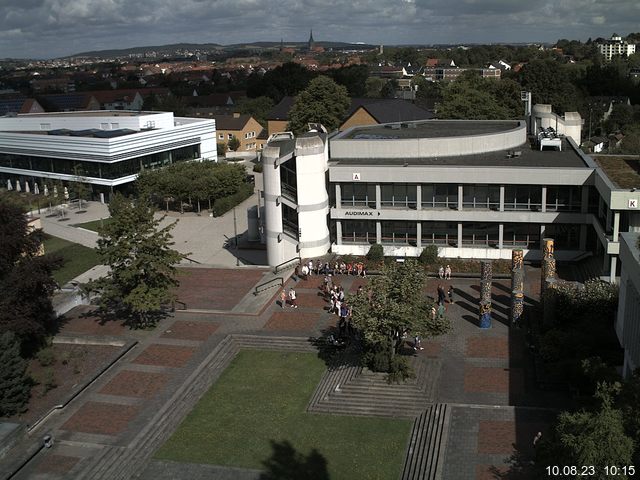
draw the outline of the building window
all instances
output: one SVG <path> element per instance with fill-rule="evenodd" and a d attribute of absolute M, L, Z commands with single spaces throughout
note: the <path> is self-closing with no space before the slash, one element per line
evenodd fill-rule
<path fill-rule="evenodd" d="M 570 211 L 579 212 L 581 209 L 581 187 L 575 186 L 553 186 L 551 187 L 547 187 L 546 206 L 546 211 Z"/>
<path fill-rule="evenodd" d="M 40 130 L 50 130 L 51 128 L 51 124 L 49 123 L 41 123 L 40 126 Z"/>
<path fill-rule="evenodd" d="M 342 243 L 363 244 L 371 244 L 376 243 L 376 222 L 372 221 L 342 221 Z"/>
<path fill-rule="evenodd" d="M 539 211 L 541 208 L 541 186 L 537 185 L 512 185 L 505 187 L 505 210 L 522 210 Z"/>
<path fill-rule="evenodd" d="M 499 225 L 490 223 L 464 223 L 462 227 L 462 245 L 469 245 L 487 247 L 497 247 L 499 242 Z"/>
<path fill-rule="evenodd" d="M 119 129 L 119 123 L 111 123 L 111 129 Z"/>
<path fill-rule="evenodd" d="M 417 235 L 417 226 L 416 222 L 406 221 L 381 221 L 382 237 L 382 244 L 403 245 L 416 245 Z"/>
<path fill-rule="evenodd" d="M 224 134 L 219 134 L 218 137 L 219 140 L 224 140 Z"/>
<path fill-rule="evenodd" d="M 463 190 L 463 209 L 472 209 L 499 210 L 500 202 L 500 187 L 496 185 L 464 185 Z"/>
<path fill-rule="evenodd" d="M 531 249 L 536 249 L 540 248 L 540 225 L 535 224 L 523 223 L 510 224 L 506 223 L 503 228 L 503 246 L 508 247 Z"/>
<path fill-rule="evenodd" d="M 376 191 L 375 184 L 365 183 L 349 183 L 347 184 L 341 184 L 341 203 L 342 207 L 363 207 L 376 208 Z"/>
<path fill-rule="evenodd" d="M 381 207 L 408 208 L 416 209 L 417 186 L 414 184 L 405 184 L 400 183 L 396 184 L 381 184 Z"/>
<path fill-rule="evenodd" d="M 109 128 L 109 124 L 107 123 L 101 123 L 100 126 L 101 124 L 101 129 L 104 130 L 108 130 Z"/>
<path fill-rule="evenodd" d="M 427 209 L 431 208 L 436 209 L 457 209 L 458 205 L 458 186 L 454 184 L 423 184 L 421 188 L 421 205 L 423 209 Z"/>
<path fill-rule="evenodd" d="M 457 234 L 458 232 L 457 223 L 433 222 L 422 222 L 422 244 L 433 244 L 443 246 L 456 246 L 458 239 Z"/>
<path fill-rule="evenodd" d="M 555 247 L 558 250 L 579 250 L 579 225 L 575 224 L 550 224 L 545 227 L 545 237 L 553 238 Z"/>
<path fill-rule="evenodd" d="M 282 195 L 297 203 L 297 184 L 296 163 L 296 159 L 292 157 L 292 159 L 280 165 L 280 174 Z"/>
<path fill-rule="evenodd" d="M 228 134 L 227 136 L 228 140 L 234 139 L 233 138 L 233 134 Z"/>
<path fill-rule="evenodd" d="M 291 236 L 297 240 L 299 232 L 298 219 L 298 214 L 296 210 L 290 207 L 285 204 L 282 204 L 282 211 L 283 231 Z"/>

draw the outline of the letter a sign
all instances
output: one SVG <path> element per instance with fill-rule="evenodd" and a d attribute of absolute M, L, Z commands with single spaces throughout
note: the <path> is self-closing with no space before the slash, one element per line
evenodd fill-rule
<path fill-rule="evenodd" d="M 352 176 L 352 180 L 355 181 L 359 181 L 361 180 L 361 176 L 360 173 L 353 173 Z"/>

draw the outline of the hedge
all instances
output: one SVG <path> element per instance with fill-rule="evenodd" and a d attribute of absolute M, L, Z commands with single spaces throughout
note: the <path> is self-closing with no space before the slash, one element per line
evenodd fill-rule
<path fill-rule="evenodd" d="M 251 196 L 254 191 L 254 186 L 250 184 L 243 184 L 235 194 L 215 200 L 212 211 L 214 217 L 220 217 L 233 208 Z"/>

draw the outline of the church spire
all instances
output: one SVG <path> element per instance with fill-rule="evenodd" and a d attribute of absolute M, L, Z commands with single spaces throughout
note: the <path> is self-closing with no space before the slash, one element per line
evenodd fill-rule
<path fill-rule="evenodd" d="M 310 30 L 310 36 L 308 42 L 308 50 L 310 51 L 314 49 L 315 43 L 313 37 L 313 32 L 311 28 Z"/>

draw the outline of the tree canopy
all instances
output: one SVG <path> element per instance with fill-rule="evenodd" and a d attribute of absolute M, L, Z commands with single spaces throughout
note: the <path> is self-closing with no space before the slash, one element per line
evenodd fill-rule
<path fill-rule="evenodd" d="M 289 113 L 289 124 L 288 129 L 298 134 L 306 132 L 308 123 L 321 123 L 330 131 L 337 129 L 343 121 L 350 104 L 350 100 L 346 88 L 337 84 L 327 76 L 319 76 L 310 82 L 309 86 L 299 94 Z"/>
<path fill-rule="evenodd" d="M 0 335 L 0 417 L 13 415 L 22 411 L 30 396 L 30 384 L 29 379 L 26 374 L 27 363 L 20 355 L 20 342 L 15 336 L 13 332 L 8 331 Z"/>
<path fill-rule="evenodd" d="M 13 331 L 22 343 L 23 350 L 37 346 L 54 325 L 54 314 L 50 298 L 57 286 L 52 276 L 53 271 L 60 266 L 62 261 L 58 256 L 48 255 L 40 256 L 43 234 L 41 230 L 29 230 L 28 221 L 23 211 L 18 207 L 0 199 L 0 293 L 0 334 L 9 331 Z"/>
<path fill-rule="evenodd" d="M 150 203 L 143 198 L 132 201 L 117 193 L 108 206 L 112 220 L 99 229 L 98 252 L 104 264 L 111 268 L 106 276 L 90 282 L 83 286 L 86 292 L 98 294 L 101 308 L 103 312 L 123 315 L 132 327 L 146 327 L 154 325 L 163 308 L 174 299 L 171 289 L 178 285 L 175 266 L 184 256 L 171 248 L 172 240 L 170 232 L 176 223 L 160 228 L 160 220 L 155 219 Z"/>

